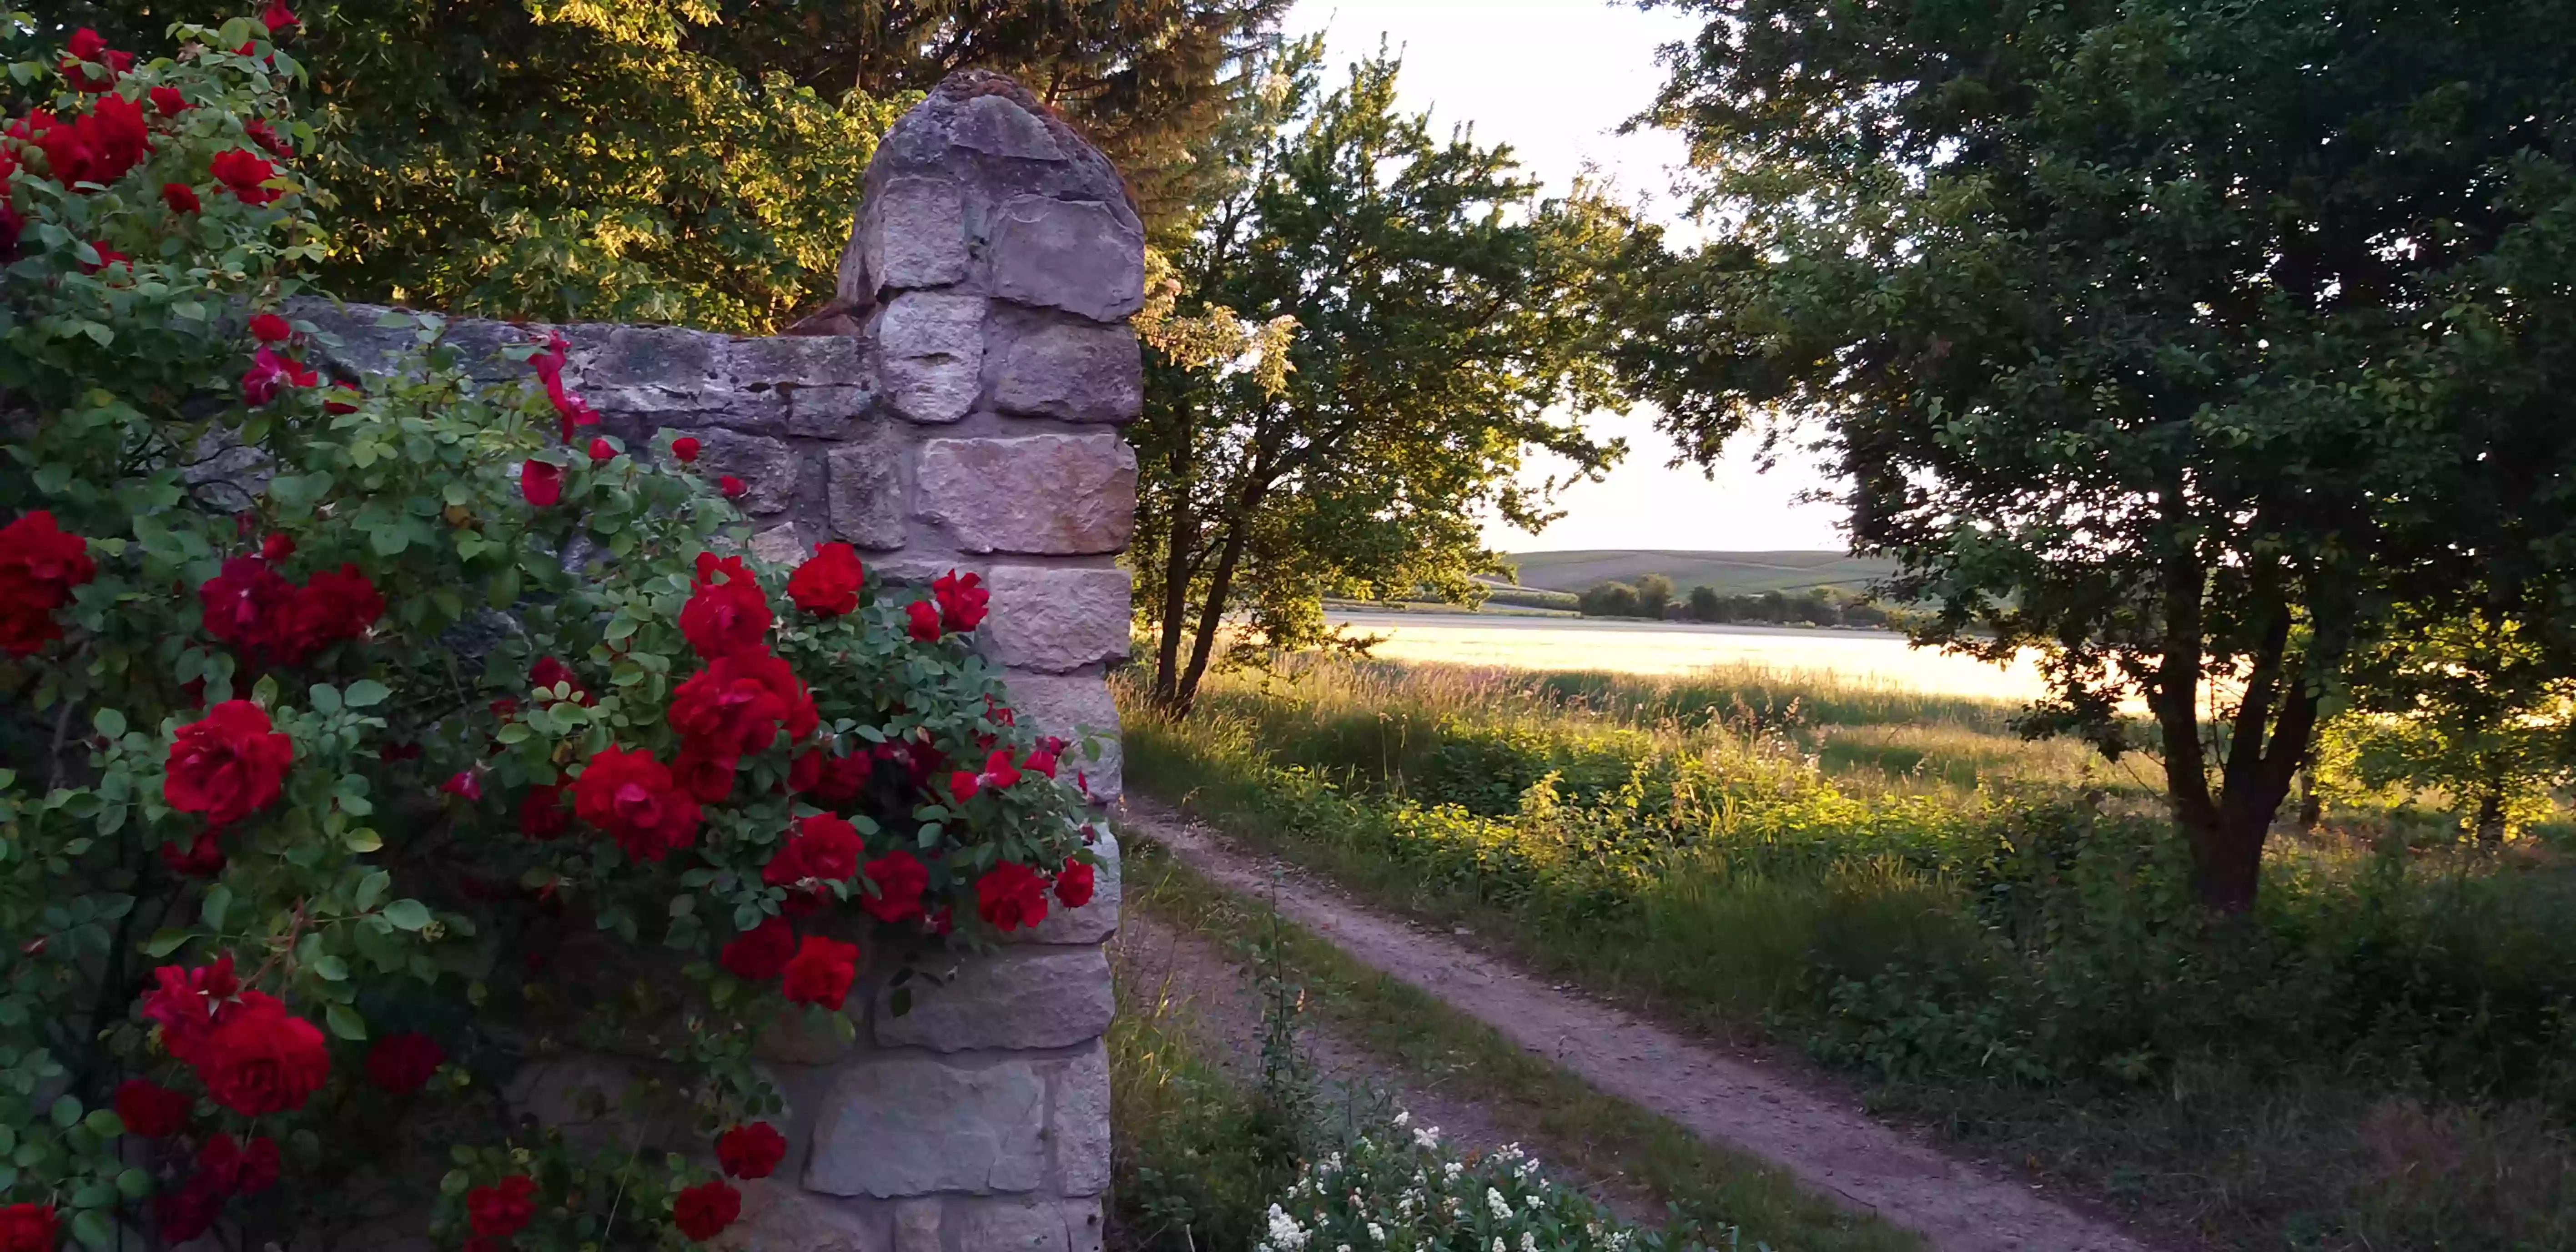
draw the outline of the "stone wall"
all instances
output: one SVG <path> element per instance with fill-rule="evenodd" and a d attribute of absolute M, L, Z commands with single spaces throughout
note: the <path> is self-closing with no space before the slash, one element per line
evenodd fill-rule
<path fill-rule="evenodd" d="M 607 430 L 641 453 L 660 428 L 681 428 L 702 441 L 701 468 L 743 478 L 759 554 L 794 561 L 822 540 L 847 540 L 882 574 L 920 581 L 951 568 L 981 572 L 992 590 L 991 616 L 977 644 L 1000 665 L 1021 719 L 1049 733 L 1101 732 L 1104 758 L 1082 765 L 1082 781 L 1103 804 L 1120 794 L 1115 713 L 1102 675 L 1129 647 L 1129 575 L 1114 564 L 1133 526 L 1136 460 L 1115 429 L 1141 407 L 1140 349 L 1124 321 L 1141 304 L 1142 229 L 1114 168 L 1008 79 L 971 72 L 952 77 L 891 130 L 871 167 L 834 307 L 805 326 L 823 333 L 752 339 L 643 326 L 571 325 L 567 383 L 600 410 Z M 809 1252 L 1082 1252 L 1099 1247 L 1109 1159 L 1108 1074 L 1101 1038 L 1113 1012 L 1104 942 L 1120 908 L 1115 843 L 1106 839 L 1099 895 L 1087 908 L 1054 915 L 999 956 L 947 971 L 944 986 L 915 985 L 910 1013 L 893 1014 L 884 988 L 851 998 L 855 1045 L 785 1027 L 761 1048 L 790 1105 L 791 1156 L 773 1180 L 747 1187 L 745 1215 L 724 1246 Z M 603 1057 L 532 1065 L 516 1086 L 525 1106 L 550 1121 L 571 1119 L 584 1086 L 617 1086 L 624 1069 Z M 346 341 L 339 368 L 370 373 L 401 345 L 369 309 L 305 311 Z M 491 379 L 515 372 L 498 351 L 529 336 L 527 327 L 468 320 L 451 323 L 450 340 Z"/>

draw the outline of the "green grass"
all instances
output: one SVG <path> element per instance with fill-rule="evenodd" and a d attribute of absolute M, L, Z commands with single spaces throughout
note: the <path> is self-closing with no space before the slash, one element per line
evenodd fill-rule
<path fill-rule="evenodd" d="M 1706 1143 L 1667 1120 L 1597 1091 L 1551 1064 L 1530 1057 L 1490 1028 L 1409 985 L 1357 963 L 1332 944 L 1195 874 L 1143 839 L 1127 846 L 1125 906 L 1140 909 L 1222 945 L 1243 934 L 1276 931 L 1286 974 L 1308 989 L 1310 1010 L 1334 1031 L 1424 1084 L 1439 1083 L 1470 1093 L 1499 1127 L 1523 1140 L 1545 1160 L 1591 1177 L 1624 1179 L 1701 1229 L 1740 1228 L 1747 1243 L 1758 1239 L 1783 1252 L 1893 1252 L 1923 1248 L 1920 1240 L 1873 1217 L 1851 1213 L 1801 1188 L 1784 1173 L 1751 1158 Z"/>
<path fill-rule="evenodd" d="M 2576 1154 L 2565 1125 L 2576 1096 L 2576 876 L 2551 848 L 2524 845 L 2500 857 L 2389 840 L 2413 818 L 2370 813 L 2308 841 L 2282 836 L 2254 919 L 2215 925 L 2188 905 L 2174 839 L 2154 816 L 2151 790 L 2054 745 L 2020 744 L 1995 704 L 1737 672 L 1693 682 L 1506 674 L 1351 663 L 1293 667 L 1287 678 L 1219 680 L 1181 726 L 1130 709 L 1126 742 L 1130 785 L 1196 811 L 1385 905 L 1497 936 L 1523 964 L 1708 1033 L 1794 1045 L 1855 1074 L 1881 1108 L 2095 1193 L 2151 1222 L 2238 1248 L 2550 1248 L 2576 1246 Z"/>

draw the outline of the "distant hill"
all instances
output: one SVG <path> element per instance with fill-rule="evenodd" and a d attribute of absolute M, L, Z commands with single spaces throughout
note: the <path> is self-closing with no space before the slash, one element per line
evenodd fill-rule
<path fill-rule="evenodd" d="M 1686 594 L 1693 586 L 1707 585 L 1721 594 L 1749 594 L 1775 590 L 1789 592 L 1827 586 L 1857 591 L 1894 571 L 1894 562 L 1827 551 L 1783 551 L 1749 552 L 1642 550 L 1579 550 L 1515 554 L 1506 558 L 1518 568 L 1520 585 L 1566 592 L 1580 592 L 1609 581 L 1633 583 L 1648 574 L 1661 573 L 1672 581 L 1678 594 Z"/>

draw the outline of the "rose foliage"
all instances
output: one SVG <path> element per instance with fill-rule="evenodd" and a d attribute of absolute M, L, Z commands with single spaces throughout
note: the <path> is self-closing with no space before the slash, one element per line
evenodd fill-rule
<path fill-rule="evenodd" d="M 843 547 L 791 569 L 745 556 L 741 517 L 688 454 L 607 437 L 567 376 L 569 344 L 542 330 L 511 351 L 527 381 L 474 387 L 433 315 L 390 314 L 415 345 L 390 375 L 352 375 L 295 301 L 329 240 L 297 168 L 295 14 L 278 2 L 257 16 L 173 29 L 175 57 L 114 48 L 87 32 L 9 72 L 21 91 L 0 136 L 0 700 L 0 1220 L 9 1248 L 168 1246 L 213 1230 L 230 1246 L 369 1246 L 427 1233 L 440 1247 L 550 1249 L 673 1246 L 717 1236 L 742 1210 L 734 1183 L 779 1168 L 778 1099 L 750 1063 L 760 1029 L 851 1030 L 839 1007 L 885 992 L 901 1012 L 915 965 L 1089 898 L 1088 825 L 1063 745 L 1015 727 L 1003 688 L 969 645 L 984 603 L 970 576 L 919 593 L 883 584 Z M 529 1062 L 564 1047 L 659 1059 L 658 1111 L 613 1141 L 573 1139 L 525 1120 L 503 1094 Z"/>

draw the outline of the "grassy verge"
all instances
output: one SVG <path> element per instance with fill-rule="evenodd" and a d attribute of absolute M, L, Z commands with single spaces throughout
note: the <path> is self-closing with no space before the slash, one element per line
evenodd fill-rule
<path fill-rule="evenodd" d="M 1125 738 L 1130 788 L 1189 806 L 1267 850 L 1330 875 L 1367 900 L 1497 937 L 1521 962 L 1688 1028 L 1790 1042 L 1863 1080 L 1877 1108 L 1934 1126 L 2000 1160 L 2090 1189 L 2155 1224 L 2247 1249 L 2538 1249 L 2576 1246 L 2576 874 L 2547 846 L 2492 857 L 2355 834 L 2282 843 L 2256 917 L 2217 924 L 2189 907 L 2170 833 L 2150 815 L 2067 780 L 2038 758 L 2020 795 L 1989 789 L 1863 787 L 1741 715 L 1690 717 L 1669 689 L 1357 666 L 1315 681 L 1221 684 L 1181 726 L 1138 710 Z M 1805 705 L 1828 724 L 1893 739 L 1872 717 L 1920 717 L 1976 753 L 2005 753 L 1985 710 L 1855 691 L 1739 690 L 1745 706 Z"/>
<path fill-rule="evenodd" d="M 1440 1082 L 1470 1090 L 1497 1125 L 1533 1144 L 1543 1157 L 1587 1176 L 1624 1179 L 1676 1210 L 1688 1230 L 1740 1229 L 1747 1246 L 1758 1240 L 1784 1252 L 1892 1252 L 1921 1249 L 1921 1241 L 1872 1217 L 1853 1214 L 1809 1193 L 1781 1172 L 1749 1157 L 1711 1146 L 1671 1122 L 1597 1091 L 1554 1066 L 1529 1056 L 1494 1031 L 1416 989 L 1355 962 L 1333 945 L 1189 871 L 1145 840 L 1128 847 L 1125 903 L 1219 943 L 1276 925 L 1286 972 L 1307 989 L 1309 1010 L 1332 1029 L 1424 1083 Z"/>

